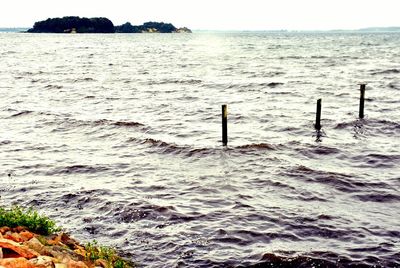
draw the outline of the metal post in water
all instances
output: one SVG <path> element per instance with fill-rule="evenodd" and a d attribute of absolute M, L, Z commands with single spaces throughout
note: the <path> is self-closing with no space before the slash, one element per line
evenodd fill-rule
<path fill-rule="evenodd" d="M 365 96 L 365 92 L 366 84 L 360 84 L 360 96 L 359 113 L 359 118 L 362 119 L 364 118 L 364 108 Z"/>
<path fill-rule="evenodd" d="M 227 124 L 227 105 L 222 105 L 222 140 L 223 146 L 227 146 L 228 141 Z"/>
<path fill-rule="evenodd" d="M 319 131 L 321 130 L 321 121 L 320 123 L 321 119 L 321 99 L 319 99 L 318 98 L 317 103 L 316 118 L 315 129 Z"/>

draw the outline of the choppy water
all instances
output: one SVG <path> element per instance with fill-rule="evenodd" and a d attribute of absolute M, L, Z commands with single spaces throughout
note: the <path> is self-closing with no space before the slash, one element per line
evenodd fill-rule
<path fill-rule="evenodd" d="M 51 216 L 77 238 L 85 240 L 95 239 L 106 245 L 114 245 L 143 267 L 243 267 L 267 262 L 273 267 L 288 265 L 294 267 L 400 267 L 400 117 L 399 108 L 400 86 L 400 34 L 257 33 L 100 35 L 9 34 L 0 34 L 0 162 L 1 166 L 0 201 L 2 205 L 19 204 L 35 207 Z M 221 104 L 229 104 L 229 148 L 221 146 Z M 313 128 L 317 98 L 322 98 L 323 137 L 317 143 Z M 359 82 L 367 82 L 366 120 L 358 120 Z"/>

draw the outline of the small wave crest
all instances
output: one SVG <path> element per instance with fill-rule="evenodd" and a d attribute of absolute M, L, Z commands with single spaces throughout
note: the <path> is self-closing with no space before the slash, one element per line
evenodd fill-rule
<path fill-rule="evenodd" d="M 61 119 L 51 120 L 48 124 L 55 124 L 56 128 L 52 132 L 68 131 L 72 128 L 93 127 L 103 127 L 101 126 L 128 128 L 135 128 L 143 131 L 148 130 L 148 127 L 141 123 L 133 121 L 121 121 L 104 119 L 96 120 L 79 120 L 71 118 L 63 118 Z"/>
<path fill-rule="evenodd" d="M 388 87 L 392 89 L 400 90 L 400 83 L 398 82 L 392 82 L 388 84 Z"/>
<path fill-rule="evenodd" d="M 5 141 L 0 141 L 0 145 L 6 145 L 11 144 L 11 141 L 7 140 L 3 140 Z"/>
<path fill-rule="evenodd" d="M 364 202 L 370 202 L 387 203 L 391 203 L 400 202 L 400 195 L 398 194 L 391 193 L 379 191 L 380 192 L 375 191 L 367 194 L 361 194 L 353 195 L 353 198 L 355 198 Z"/>
<path fill-rule="evenodd" d="M 24 110 L 26 111 L 21 111 L 14 114 L 10 116 L 11 118 L 18 117 L 31 114 L 34 112 L 32 111 Z"/>
<path fill-rule="evenodd" d="M 200 84 L 204 81 L 197 79 L 165 79 L 161 80 L 151 80 L 146 82 L 146 84 L 153 85 L 157 85 L 172 84 L 189 85 L 193 85 Z"/>
<path fill-rule="evenodd" d="M 86 165 L 70 165 L 72 166 L 57 167 L 47 172 L 46 171 L 46 175 L 53 176 L 53 175 L 72 174 L 92 174 L 100 172 L 108 171 L 110 168 L 105 166 L 98 165 L 94 166 Z"/>
<path fill-rule="evenodd" d="M 187 157 L 191 157 L 197 155 L 208 155 L 213 154 L 215 150 L 211 148 L 195 148 L 188 146 L 182 146 L 171 143 L 168 143 L 160 140 L 149 138 L 139 139 L 141 138 L 130 138 L 127 143 L 135 143 L 148 146 L 155 149 L 164 154 L 166 154 L 183 155 Z"/>
<path fill-rule="evenodd" d="M 47 85 L 43 88 L 48 89 L 61 89 L 64 87 L 61 85 Z"/>
<path fill-rule="evenodd" d="M 389 69 L 385 70 L 379 70 L 373 71 L 372 70 L 371 75 L 376 75 L 391 74 L 398 74 L 400 73 L 400 69 Z"/>
<path fill-rule="evenodd" d="M 178 145 L 173 143 L 169 143 L 164 141 L 151 138 L 131 138 L 126 142 L 130 143 L 134 143 L 148 146 L 164 154 L 182 155 L 186 157 L 214 155 L 215 153 L 220 151 L 222 149 L 214 148 L 195 148 L 191 146 L 187 145 Z M 227 147 L 227 151 L 236 153 L 245 154 L 259 151 L 270 150 L 276 150 L 276 147 L 272 145 L 264 143 L 258 144 L 251 144 L 243 145 L 232 147 Z"/>
<path fill-rule="evenodd" d="M 359 136 L 359 134 L 366 135 L 375 135 L 379 134 L 386 135 L 397 135 L 400 131 L 400 123 L 395 122 L 387 120 L 374 119 L 370 119 L 366 118 L 368 119 L 364 119 L 347 122 L 342 122 L 336 125 L 334 129 L 348 129 L 352 128 L 355 132 L 356 136 Z"/>
<path fill-rule="evenodd" d="M 275 88 L 284 85 L 284 83 L 280 82 L 263 82 L 259 83 L 251 83 L 233 84 L 229 85 L 228 88 L 232 88 L 232 89 L 236 88 L 243 89 L 256 89 L 269 87 L 270 88 Z"/>
<path fill-rule="evenodd" d="M 264 143 L 256 143 L 254 144 L 249 144 L 237 146 L 232 148 L 232 150 L 238 150 L 244 152 L 254 151 L 261 150 L 276 150 L 276 146 L 270 144 Z"/>
<path fill-rule="evenodd" d="M 300 165 L 282 172 L 282 175 L 288 176 L 293 178 L 300 179 L 308 183 L 317 183 L 329 185 L 337 189 L 338 191 L 350 193 L 353 192 L 361 192 L 367 189 L 375 189 L 376 187 L 383 188 L 390 188 L 387 184 L 379 181 L 375 182 L 370 182 L 360 179 L 353 177 L 353 176 L 341 173 L 325 171 L 320 170 L 316 170 Z"/>

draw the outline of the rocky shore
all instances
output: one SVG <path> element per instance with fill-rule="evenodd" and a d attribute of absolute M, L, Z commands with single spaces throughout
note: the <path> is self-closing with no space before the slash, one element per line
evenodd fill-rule
<path fill-rule="evenodd" d="M 83 245 L 65 233 L 52 234 L 45 236 L 34 233 L 30 231 L 25 227 L 18 226 L 14 228 L 4 227 L 0 227 L 0 268 L 110 268 L 114 267 L 119 268 L 124 268 L 132 267 L 134 266 L 116 255 L 115 251 L 109 248 L 102 247 L 98 246 L 96 242 Z"/>

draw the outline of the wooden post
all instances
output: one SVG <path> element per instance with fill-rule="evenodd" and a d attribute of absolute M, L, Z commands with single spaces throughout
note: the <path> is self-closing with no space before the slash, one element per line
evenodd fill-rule
<path fill-rule="evenodd" d="M 362 119 L 364 118 L 364 108 L 365 96 L 365 92 L 366 84 L 360 84 L 360 95 L 359 112 L 359 118 Z"/>
<path fill-rule="evenodd" d="M 321 121 L 320 123 L 321 119 L 321 99 L 319 99 L 318 98 L 317 103 L 316 118 L 315 129 L 319 131 L 321 130 Z"/>
<path fill-rule="evenodd" d="M 227 146 L 228 141 L 227 124 L 227 105 L 222 105 L 222 140 L 223 146 Z"/>

